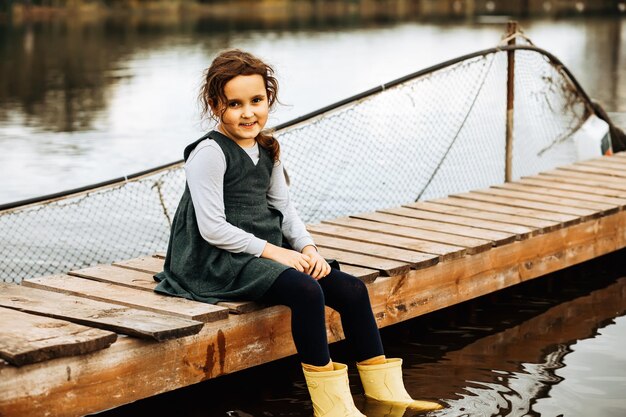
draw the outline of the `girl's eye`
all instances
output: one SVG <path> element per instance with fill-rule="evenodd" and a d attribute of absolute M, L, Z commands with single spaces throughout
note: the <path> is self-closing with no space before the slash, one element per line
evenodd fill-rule
<path fill-rule="evenodd" d="M 237 102 L 229 102 L 228 105 L 229 107 L 233 108 L 237 107 L 239 103 Z"/>
<path fill-rule="evenodd" d="M 253 99 L 253 103 L 259 103 L 263 101 L 263 98 L 259 97 Z"/>

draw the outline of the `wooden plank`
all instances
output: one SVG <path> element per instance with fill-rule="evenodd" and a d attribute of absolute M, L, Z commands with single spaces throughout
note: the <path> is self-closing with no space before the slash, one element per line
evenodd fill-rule
<path fill-rule="evenodd" d="M 514 207 L 529 208 L 546 211 L 546 212 L 561 213 L 575 215 L 581 218 L 581 221 L 585 221 L 600 216 L 600 212 L 584 209 L 572 208 L 563 206 L 532 201 L 516 198 L 493 195 L 475 192 L 456 194 L 452 197 L 481 201 L 490 202 Z"/>
<path fill-rule="evenodd" d="M 68 275 L 55 275 L 22 280 L 22 285 L 29 287 L 68 294 L 93 300 L 106 302 L 158 313 L 175 316 L 197 321 L 208 322 L 226 319 L 228 315 L 228 309 L 220 306 L 190 300 L 178 297 L 167 296 L 139 289 L 135 289 L 113 284 L 96 281 Z"/>
<path fill-rule="evenodd" d="M 408 206 L 418 208 L 422 210 L 444 213 L 447 213 L 470 218 L 485 219 L 493 221 L 498 221 L 507 224 L 516 224 L 528 227 L 542 233 L 556 230 L 563 225 L 557 222 L 533 218 L 501 213 L 497 213 L 465 207 L 459 207 L 426 201 L 412 203 Z"/>
<path fill-rule="evenodd" d="M 231 316 L 226 322 L 207 323 L 198 335 L 157 344 L 130 338 L 121 338 L 109 348 L 91 354 L 51 361 L 44 366 L 31 365 L 21 368 L 0 365 L 0 408 L 6 416 L 30 417 L 47 414 L 59 417 L 90 414 L 182 387 L 295 354 L 289 323 L 290 312 L 286 307 L 278 306 L 265 309 L 254 315 Z M 404 275 L 378 279 L 367 287 L 378 326 L 384 327 L 538 277 L 620 249 L 626 246 L 626 211 L 495 248 L 477 255 L 440 263 L 431 268 L 410 271 Z M 329 309 L 327 315 L 329 342 L 343 339 L 339 315 Z M 68 367 L 72 370 L 71 379 L 66 378 Z"/>
<path fill-rule="evenodd" d="M 106 348 L 117 340 L 117 333 L 89 327 L 51 318 L 38 316 L 10 309 L 0 307 L 0 354 L 0 358 L 15 366 L 20 366 L 56 358 L 83 354 Z"/>
<path fill-rule="evenodd" d="M 615 160 L 615 159 L 610 160 L 602 158 L 603 159 L 598 159 L 582 161 L 576 163 L 576 165 L 580 165 L 589 166 L 608 169 L 615 170 L 626 170 L 626 163 L 620 159 Z"/>
<path fill-rule="evenodd" d="M 366 283 L 373 283 L 380 274 L 377 270 L 350 265 L 344 264 L 340 264 L 340 269 L 341 271 L 356 277 L 360 279 Z"/>
<path fill-rule="evenodd" d="M 439 227 L 429 220 L 419 219 L 406 215 L 405 211 L 410 213 L 411 209 L 403 207 L 383 209 L 378 212 L 357 214 L 348 218 L 338 219 L 335 224 L 339 224 L 349 227 L 355 227 L 360 229 L 384 232 L 401 236 L 418 238 L 448 245 L 464 247 L 470 255 L 488 250 L 502 243 L 508 243 L 515 240 L 515 235 L 508 234 L 505 242 L 501 239 L 495 240 L 489 239 L 491 231 L 487 230 L 482 233 L 478 232 L 479 229 L 472 230 L 463 226 L 459 226 L 459 233 L 453 233 L 453 225 L 445 223 L 439 223 Z M 421 227 L 428 227 L 441 230 L 432 230 Z"/>
<path fill-rule="evenodd" d="M 561 189 L 550 186 L 543 186 L 526 182 L 521 181 L 516 183 L 507 183 L 493 187 L 518 191 L 525 193 L 535 194 L 539 196 L 543 196 L 565 198 L 587 202 L 602 203 L 615 208 L 614 213 L 618 209 L 623 209 L 626 204 L 626 199 L 622 199 L 603 196 L 596 193 L 582 192 Z"/>
<path fill-rule="evenodd" d="M 69 275 L 76 276 L 101 282 L 110 283 L 135 289 L 153 292 L 157 283 L 153 278 L 153 273 L 143 272 L 133 269 L 129 269 L 112 265 L 99 265 L 92 267 L 68 272 Z M 227 308 L 234 314 L 244 314 L 264 308 L 264 306 L 252 301 L 240 301 L 236 302 L 223 302 L 217 303 L 217 306 Z M 162 270 L 163 259 L 159 259 L 160 264 L 152 261 L 146 266 L 141 265 L 141 269 L 147 269 L 150 267 L 155 269 Z M 141 261 L 136 260 L 134 265 L 139 265 Z"/>
<path fill-rule="evenodd" d="M 319 248 L 319 253 L 326 258 L 330 258 L 335 259 L 341 263 L 344 264 L 378 270 L 382 275 L 391 276 L 407 273 L 411 268 L 409 263 L 391 260 L 363 254 L 357 253 L 322 247 Z"/>
<path fill-rule="evenodd" d="M 610 177 L 614 177 L 614 179 L 621 178 L 626 178 L 626 172 L 619 170 L 613 170 L 574 164 L 566 166 L 558 167 L 557 170 L 572 171 L 580 173 L 586 173 Z"/>
<path fill-rule="evenodd" d="M 70 271 L 68 274 L 74 276 L 85 278 L 101 282 L 114 284 L 124 286 L 130 288 L 153 292 L 157 284 L 153 277 L 153 274 L 110 265 L 99 265 L 82 269 Z"/>
<path fill-rule="evenodd" d="M 329 223 L 349 227 L 392 234 L 400 236 L 418 238 L 423 235 L 425 230 L 442 233 L 454 236 L 454 235 L 483 240 L 475 246 L 471 246 L 466 251 L 475 250 L 480 251 L 483 244 L 487 241 L 494 245 L 499 245 L 505 243 L 510 243 L 516 239 L 515 235 L 481 229 L 435 222 L 428 220 L 415 219 L 410 217 L 402 216 L 398 216 L 386 213 L 365 213 L 347 217 L 339 218 L 326 221 Z M 447 243 L 456 246 L 463 246 L 452 243 L 453 238 Z M 380 222 L 385 217 L 385 223 Z M 386 210 L 393 211 L 393 209 L 387 209 Z"/>
<path fill-rule="evenodd" d="M 142 272 L 155 274 L 162 271 L 163 269 L 164 260 L 162 259 L 150 256 L 136 258 L 115 262 L 113 262 L 113 265 Z"/>
<path fill-rule="evenodd" d="M 435 212 L 427 210 L 423 210 L 419 207 L 419 203 L 410 203 L 402 206 L 403 215 L 415 218 L 429 220 L 481 229 L 484 229 L 501 232 L 518 236 L 521 238 L 526 238 L 539 233 L 536 229 L 524 226 L 493 221 L 482 219 L 470 218 L 449 213 L 445 213 Z M 411 211 L 405 211 L 404 208 L 409 208 Z M 381 210 L 384 212 L 387 210 Z"/>
<path fill-rule="evenodd" d="M 477 193 L 493 196 L 498 196 L 506 198 L 513 198 L 522 201 L 545 203 L 556 206 L 560 209 L 572 210 L 577 210 L 581 209 L 589 212 L 578 212 L 582 215 L 603 215 L 615 213 L 620 210 L 619 206 L 612 204 L 607 204 L 597 203 L 561 197 L 556 193 L 552 196 L 539 195 L 531 192 L 522 192 L 510 189 L 491 187 L 493 188 L 471 191 Z"/>
<path fill-rule="evenodd" d="M 411 219 L 403 216 L 396 216 L 382 212 L 374 212 L 358 214 L 338 223 L 350 227 L 354 227 L 365 230 L 381 231 L 381 232 L 389 230 L 390 234 L 397 234 L 401 236 L 409 237 L 427 241 L 466 248 L 466 253 L 471 254 L 482 252 L 490 249 L 493 244 L 492 240 L 474 238 L 470 237 L 424 229 L 404 230 L 405 234 L 397 233 L 403 231 L 403 229 L 394 227 L 390 228 L 383 226 L 372 227 L 371 222 L 377 222 L 383 224 L 401 226 L 410 226 Z M 364 220 L 370 221 L 365 224 L 351 219 Z M 352 221 L 354 225 L 347 225 Z"/>
<path fill-rule="evenodd" d="M 166 252 L 158 252 L 154 254 L 153 257 L 158 258 L 165 259 L 166 255 Z"/>
<path fill-rule="evenodd" d="M 573 171 L 562 171 L 554 170 L 552 171 L 542 172 L 537 176 L 551 180 L 552 181 L 591 186 L 601 187 L 608 190 L 626 191 L 626 184 L 623 184 L 623 181 L 607 181 L 606 178 L 615 179 L 608 177 L 596 176 L 578 173 Z"/>
<path fill-rule="evenodd" d="M 583 172 L 591 172 L 603 174 L 617 177 L 626 178 L 626 169 L 623 165 L 619 164 L 613 164 L 606 162 L 583 161 L 574 163 L 573 166 L 577 168 L 583 168 Z M 566 166 L 562 168 L 567 168 L 570 166 Z"/>
<path fill-rule="evenodd" d="M 402 207 L 379 210 L 381 212 L 420 220 L 417 224 L 422 224 L 424 220 L 438 222 L 448 225 L 449 233 L 456 230 L 456 234 L 492 241 L 496 245 L 510 242 L 516 239 L 526 238 L 534 234 L 533 229 L 517 225 L 511 225 L 483 220 L 472 219 L 448 214 L 440 214 L 418 209 L 409 204 Z M 412 219 L 410 224 L 416 224 Z"/>
<path fill-rule="evenodd" d="M 309 231 L 331 236 L 337 236 L 359 241 L 375 243 L 395 247 L 427 253 L 439 255 L 441 260 L 455 259 L 465 255 L 466 249 L 460 246 L 448 245 L 434 242 L 430 242 L 411 237 L 414 230 L 400 231 L 396 228 L 389 227 L 389 233 L 382 232 L 379 227 L 373 221 L 370 229 L 356 228 L 343 226 L 340 219 L 330 220 L 319 224 L 307 226 Z"/>
<path fill-rule="evenodd" d="M 564 226 L 568 226 L 576 224 L 581 221 L 581 217 L 560 213 L 548 212 L 541 210 L 532 209 L 520 207 L 516 207 L 484 201 L 473 200 L 451 196 L 446 198 L 437 199 L 432 202 L 440 204 L 448 205 L 456 207 L 471 208 L 491 212 L 509 214 L 518 216 L 534 218 L 542 220 L 553 221 L 558 222 Z"/>
<path fill-rule="evenodd" d="M 575 182 L 569 183 L 560 181 L 554 177 L 540 176 L 536 176 L 534 177 L 527 177 L 519 180 L 518 183 L 523 184 L 547 188 L 578 192 L 615 198 L 621 200 L 626 200 L 626 191 L 620 191 L 602 187 L 600 183 L 595 185 L 596 186 L 582 185 Z"/>
<path fill-rule="evenodd" d="M 426 267 L 436 264 L 439 260 L 439 256 L 430 254 L 371 243 L 339 238 L 320 234 L 312 233 L 312 236 L 319 248 L 337 249 L 352 252 L 372 255 L 377 257 L 394 260 L 407 263 L 414 269 Z"/>
<path fill-rule="evenodd" d="M 0 283 L 0 306 L 39 315 L 66 320 L 76 323 L 142 338 L 149 338 L 160 341 L 168 339 L 186 336 L 198 333 L 203 326 L 201 322 L 139 310 L 131 308 L 69 295 L 4 283 Z"/>
<path fill-rule="evenodd" d="M 367 215 L 356 215 L 350 218 L 333 220 L 329 221 L 335 224 L 339 224 L 371 230 L 376 230 L 399 234 L 404 236 L 415 237 L 419 236 L 420 229 L 440 232 L 455 235 L 491 241 L 495 245 L 505 244 L 516 240 L 517 236 L 513 234 L 448 224 L 431 221 L 412 218 L 405 216 L 405 226 L 396 226 L 384 224 L 377 224 L 357 218 L 357 216 L 361 216 L 365 217 Z M 411 209 L 401 207 L 392 209 L 384 209 L 385 213 L 390 214 L 403 215 L 395 213 L 406 213 L 410 214 Z"/>
<path fill-rule="evenodd" d="M 544 175 L 564 177 L 581 179 L 588 180 L 598 181 L 602 183 L 605 187 L 615 188 L 620 190 L 624 190 L 626 186 L 623 179 L 615 177 L 587 172 L 581 172 L 570 170 L 562 170 L 557 168 L 557 169 L 539 173 L 539 175 Z"/>

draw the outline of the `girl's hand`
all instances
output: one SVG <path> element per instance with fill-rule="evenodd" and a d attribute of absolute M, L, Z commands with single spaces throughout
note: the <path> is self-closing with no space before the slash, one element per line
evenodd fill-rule
<path fill-rule="evenodd" d="M 270 243 L 267 243 L 261 255 L 261 257 L 270 259 L 287 266 L 291 267 L 303 273 L 309 267 L 310 259 L 308 255 L 296 251 L 283 248 L 274 245 Z"/>
<path fill-rule="evenodd" d="M 308 268 L 304 272 L 310 275 L 314 279 L 318 280 L 326 276 L 330 273 L 331 269 L 330 265 L 326 261 L 319 253 L 314 246 L 309 245 L 302 249 L 302 253 L 309 257 L 310 260 L 308 264 Z"/>

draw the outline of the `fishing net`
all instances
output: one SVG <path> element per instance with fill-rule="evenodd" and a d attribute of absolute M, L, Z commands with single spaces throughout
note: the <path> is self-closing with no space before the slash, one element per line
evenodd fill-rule
<path fill-rule="evenodd" d="M 307 223 L 439 197 L 504 182 L 507 92 L 507 50 L 495 49 L 484 51 L 413 74 L 277 128 L 276 134 L 281 144 L 283 162 L 290 179 L 291 195 L 303 220 Z M 92 265 L 149 254 L 166 250 L 171 220 L 184 187 L 184 174 L 181 163 L 103 187 L 0 212 L 0 281 L 18 282 L 27 277 L 63 272 Z M 536 48 L 521 47 L 515 50 L 515 75 L 513 177 L 518 178 L 572 162 L 577 159 L 571 136 L 589 116 L 588 99 L 559 63 Z"/>

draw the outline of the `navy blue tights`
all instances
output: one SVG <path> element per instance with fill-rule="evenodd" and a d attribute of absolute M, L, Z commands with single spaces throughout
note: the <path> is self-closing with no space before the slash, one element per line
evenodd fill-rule
<path fill-rule="evenodd" d="M 384 354 L 380 335 L 374 318 L 365 284 L 361 280 L 333 268 L 330 274 L 320 280 L 316 280 L 306 274 L 290 268 L 280 275 L 259 301 L 275 305 L 287 305 L 291 310 L 291 317 L 292 334 L 301 362 L 317 366 L 326 365 L 330 360 L 326 330 L 324 307 L 326 305 L 337 311 L 340 315 L 343 329 L 346 338 L 355 351 L 355 360 L 360 361 Z"/>

